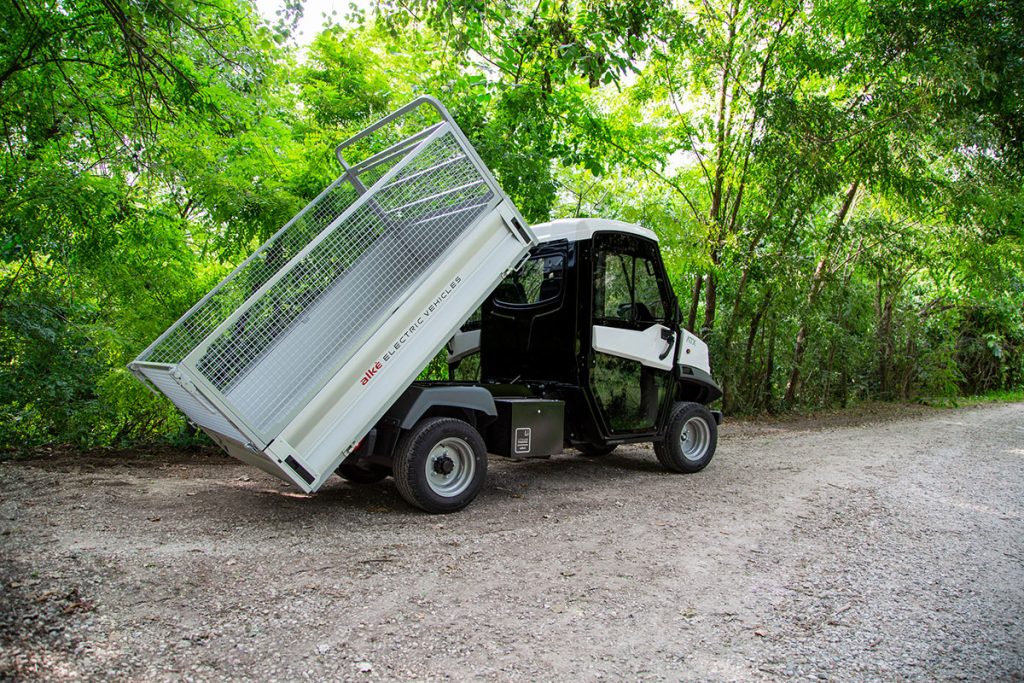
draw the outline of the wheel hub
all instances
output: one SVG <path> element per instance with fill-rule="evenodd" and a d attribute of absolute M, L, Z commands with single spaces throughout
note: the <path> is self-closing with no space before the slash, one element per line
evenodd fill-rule
<path fill-rule="evenodd" d="M 700 461 L 705 455 L 710 445 L 710 429 L 705 421 L 699 417 L 693 417 L 685 422 L 680 432 L 679 443 L 682 454 L 686 459 L 695 462 Z"/>
<path fill-rule="evenodd" d="M 432 449 L 424 464 L 426 483 L 435 494 L 447 498 L 459 495 L 471 485 L 476 469 L 473 449 L 465 440 L 457 436 L 450 436 L 440 440 Z"/>
<path fill-rule="evenodd" d="M 447 451 L 433 460 L 433 468 L 435 472 L 444 476 L 448 476 L 453 472 L 455 465 L 453 460 L 448 456 Z"/>

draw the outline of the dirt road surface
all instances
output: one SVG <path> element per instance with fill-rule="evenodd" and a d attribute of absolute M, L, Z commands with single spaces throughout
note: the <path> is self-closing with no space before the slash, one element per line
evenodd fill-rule
<path fill-rule="evenodd" d="M 648 447 L 623 448 L 598 461 L 567 453 L 545 460 L 514 463 L 493 458 L 485 491 L 464 513 L 440 517 L 415 512 L 402 502 L 390 481 L 360 488 L 337 480 L 309 498 L 252 468 L 210 454 L 73 455 L 0 463 L 0 678 L 23 680 L 494 680 L 499 681 L 1024 680 L 1024 403 L 966 409 L 884 408 L 809 420 L 725 424 L 716 460 L 700 475 L 665 475 Z"/>

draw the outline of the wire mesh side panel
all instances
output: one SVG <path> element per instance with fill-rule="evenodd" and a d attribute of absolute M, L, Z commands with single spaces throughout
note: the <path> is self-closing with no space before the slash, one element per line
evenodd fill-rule
<path fill-rule="evenodd" d="M 137 360 L 158 363 L 179 363 L 246 301 L 358 198 L 358 193 L 343 176 L 333 183 L 279 232 L 250 257 L 242 267 L 219 284 L 210 297 L 174 325 L 163 339 Z"/>
<path fill-rule="evenodd" d="M 185 390 L 173 377 L 170 370 L 161 368 L 141 367 L 137 369 L 158 389 L 195 423 L 200 426 L 216 433 L 244 443 L 248 441 L 247 437 L 242 435 L 221 413 Z"/>
<path fill-rule="evenodd" d="M 429 270 L 446 249 L 487 210 L 496 196 L 478 169 L 466 155 L 451 132 L 441 134 L 384 185 L 379 183 L 368 192 L 366 201 L 331 229 L 330 233 L 248 308 L 242 316 L 209 346 L 196 368 L 231 401 L 247 424 L 272 438 L 330 378 L 330 373 L 349 358 L 424 273 Z"/>

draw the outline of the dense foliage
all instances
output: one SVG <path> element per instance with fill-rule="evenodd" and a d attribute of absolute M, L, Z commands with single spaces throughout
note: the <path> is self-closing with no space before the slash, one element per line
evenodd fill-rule
<path fill-rule="evenodd" d="M 335 176 L 332 147 L 349 132 L 424 92 L 444 99 L 528 220 L 588 214 L 639 222 L 659 233 L 687 326 L 708 339 L 727 412 L 762 411 L 880 399 L 966 394 L 1024 386 L 1024 5 L 1008 0 L 679 0 L 575 0 L 493 3 L 470 0 L 382 0 L 367 14 L 355 12 L 300 51 L 288 39 L 299 5 L 290 1 L 276 25 L 261 20 L 247 0 L 0 0 L 0 322 L 0 447 L 15 448 L 58 442 L 105 446 L 129 439 L 182 436 L 185 427 L 177 412 L 130 377 L 124 364 Z"/>

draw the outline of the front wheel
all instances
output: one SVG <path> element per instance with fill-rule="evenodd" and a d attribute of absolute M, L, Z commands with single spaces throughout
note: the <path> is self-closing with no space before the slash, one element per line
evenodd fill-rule
<path fill-rule="evenodd" d="M 470 503 L 481 490 L 486 476 L 487 462 L 486 445 L 477 430 L 464 421 L 452 418 L 427 418 L 418 423 L 399 440 L 393 466 L 393 474 L 399 492 L 407 502 L 430 513 L 445 513 L 457 511 Z"/>
<path fill-rule="evenodd" d="M 711 460 L 717 447 L 717 424 L 711 412 L 706 406 L 697 403 L 681 402 L 674 405 L 670 416 L 664 441 L 653 444 L 658 459 L 664 468 L 670 471 L 684 473 L 693 473 L 704 469 Z"/>

